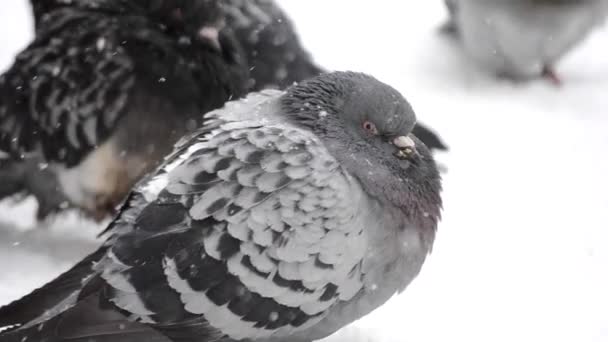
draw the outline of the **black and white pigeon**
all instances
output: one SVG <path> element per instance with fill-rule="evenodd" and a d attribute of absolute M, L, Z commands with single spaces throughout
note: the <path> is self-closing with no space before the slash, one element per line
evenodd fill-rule
<path fill-rule="evenodd" d="M 585 38 L 596 27 L 604 22 L 608 12 L 608 0 L 445 0 L 450 17 L 443 31 L 455 33 L 468 55 L 484 68 L 499 76 L 517 80 L 525 80 L 543 77 L 558 85 L 562 82 L 554 70 L 555 64 Z"/>
<path fill-rule="evenodd" d="M 157 171 L 141 181 L 105 232 L 109 237 L 100 249 L 49 284 L 0 310 L 0 342 L 41 341 L 199 341 L 311 341 L 325 337 L 377 308 L 396 293 L 403 291 L 419 272 L 432 246 L 441 210 L 440 177 L 429 150 L 411 133 L 416 117 L 408 102 L 394 89 L 366 74 L 334 71 L 290 87 L 287 91 L 265 90 L 206 114 L 206 125 L 177 144 L 174 152 Z"/>
<path fill-rule="evenodd" d="M 24 191 L 35 195 L 39 202 L 39 218 L 61 209 L 64 202 L 98 218 L 102 218 L 118 204 L 145 172 L 153 170 L 183 134 L 197 127 L 203 113 L 221 107 L 227 100 L 245 95 L 248 70 L 238 45 L 231 37 L 219 32 L 223 16 L 215 0 L 178 1 L 174 0 L 32 0 L 36 16 L 36 33 L 33 42 L 17 56 L 15 62 L 0 78 L 0 149 L 8 153 L 0 167 L 0 178 L 12 181 L 0 183 L 0 198 Z"/>
<path fill-rule="evenodd" d="M 226 25 L 224 29 L 232 32 L 243 48 L 250 70 L 250 90 L 257 91 L 264 89 L 284 89 L 293 84 L 315 76 L 326 71 L 315 63 L 309 52 L 303 47 L 294 25 L 288 16 L 274 0 L 222 0 L 222 9 L 226 19 Z M 421 123 L 417 123 L 414 129 L 416 135 L 429 149 L 442 151 L 447 150 L 447 146 L 437 134 Z"/>

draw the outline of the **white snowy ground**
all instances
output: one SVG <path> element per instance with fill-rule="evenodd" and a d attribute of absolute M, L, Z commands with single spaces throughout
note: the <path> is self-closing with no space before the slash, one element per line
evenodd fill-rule
<path fill-rule="evenodd" d="M 451 147 L 450 153 L 439 157 L 450 168 L 444 179 L 445 210 L 434 251 L 415 282 L 403 293 L 372 314 L 331 337 L 326 341 L 421 342 L 429 341 L 510 342 L 608 341 L 608 112 L 608 28 L 597 32 L 558 66 L 565 84 L 560 90 L 541 81 L 523 85 L 496 81 L 473 68 L 454 46 L 436 34 L 436 28 L 444 17 L 441 1 L 280 0 L 299 28 L 303 41 L 321 64 L 329 68 L 365 71 L 395 86 L 413 103 L 419 118 L 439 131 Z M 34 206 L 31 202 L 14 209 L 5 204 L 0 209 L 0 221 L 6 222 L 0 230 L 0 304 L 7 303 L 52 278 L 93 247 L 95 227 L 72 218 L 38 230 L 31 229 Z M 0 1 L 0 68 L 4 68 L 31 36 L 31 23 L 24 0 Z"/>

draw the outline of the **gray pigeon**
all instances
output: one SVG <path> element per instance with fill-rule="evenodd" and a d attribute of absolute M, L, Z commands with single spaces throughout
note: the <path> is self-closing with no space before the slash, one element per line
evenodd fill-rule
<path fill-rule="evenodd" d="M 545 77 L 557 84 L 561 83 L 553 68 L 558 60 L 584 39 L 594 28 L 603 22 L 608 12 L 608 0 L 445 0 L 451 17 L 443 30 L 455 33 L 468 55 L 485 68 L 499 76 L 519 80 L 525 80 L 541 76 Z"/>
<path fill-rule="evenodd" d="M 416 118 L 408 102 L 396 90 L 367 75 L 350 72 L 335 72 L 315 77 L 285 91 L 266 90 L 206 114 L 206 124 L 199 131 L 181 140 L 162 166 L 140 182 L 104 234 L 110 235 L 102 247 L 59 278 L 20 300 L 0 309 L 1 342 L 26 341 L 194 341 L 310 341 L 322 338 L 365 315 L 402 290 L 416 277 L 433 243 L 441 208 L 439 175 L 429 150 L 410 133 Z"/>

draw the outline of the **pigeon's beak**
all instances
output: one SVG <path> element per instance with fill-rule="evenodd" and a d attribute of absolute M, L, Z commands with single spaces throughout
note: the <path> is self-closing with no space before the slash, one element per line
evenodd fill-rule
<path fill-rule="evenodd" d="M 398 136 L 392 139 L 392 144 L 396 146 L 398 150 L 395 154 L 396 157 L 400 159 L 408 159 L 417 153 L 414 140 L 409 136 Z"/>
<path fill-rule="evenodd" d="M 198 32 L 199 38 L 209 42 L 213 47 L 219 51 L 221 51 L 221 46 L 219 40 L 219 29 L 213 26 L 203 26 Z"/>

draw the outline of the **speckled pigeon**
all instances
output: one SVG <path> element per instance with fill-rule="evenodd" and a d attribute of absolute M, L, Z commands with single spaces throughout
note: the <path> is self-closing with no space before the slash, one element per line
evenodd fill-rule
<path fill-rule="evenodd" d="M 608 0 L 445 0 L 450 16 L 448 24 L 444 25 L 444 31 L 455 33 L 468 55 L 483 67 L 499 76 L 517 80 L 525 80 L 542 76 L 556 84 L 561 84 L 560 79 L 554 71 L 554 65 L 588 35 L 595 27 L 604 22 L 608 11 Z"/>
<path fill-rule="evenodd" d="M 222 9 L 226 17 L 226 25 L 224 30 L 231 30 L 242 47 L 250 68 L 250 89 L 254 91 L 271 88 L 283 89 L 293 84 L 317 75 L 326 71 L 314 62 L 309 53 L 302 45 L 292 22 L 274 0 L 222 0 Z M 440 139 L 438 135 L 425 125 L 417 123 L 413 132 L 430 150 L 447 150 L 447 145 Z"/>
<path fill-rule="evenodd" d="M 370 312 L 406 287 L 418 273 L 432 246 L 440 214 L 440 178 L 429 150 L 411 132 L 416 118 L 409 104 L 397 91 L 368 75 L 350 72 L 336 72 L 315 77 L 285 91 L 266 90 L 207 114 L 204 127 L 180 141 L 162 166 L 139 183 L 105 233 L 110 236 L 102 247 L 70 270 L 42 288 L 0 310 L 0 342 L 29 341 L 256 341 L 311 341 L 328 335 Z"/>
<path fill-rule="evenodd" d="M 12 157 L 4 158 L 0 167 L 0 178 L 11 182 L 0 182 L 0 198 L 22 191 L 33 193 L 39 201 L 39 218 L 61 209 L 64 203 L 81 209 L 96 218 L 102 218 L 120 202 L 144 173 L 157 167 L 179 138 L 186 132 L 196 128 L 204 113 L 220 107 L 228 100 L 245 95 L 248 70 L 237 44 L 231 37 L 218 32 L 222 16 L 215 0 L 178 1 L 108 0 L 32 0 L 37 16 L 35 39 L 16 58 L 15 62 L 0 78 L 0 148 Z"/>

